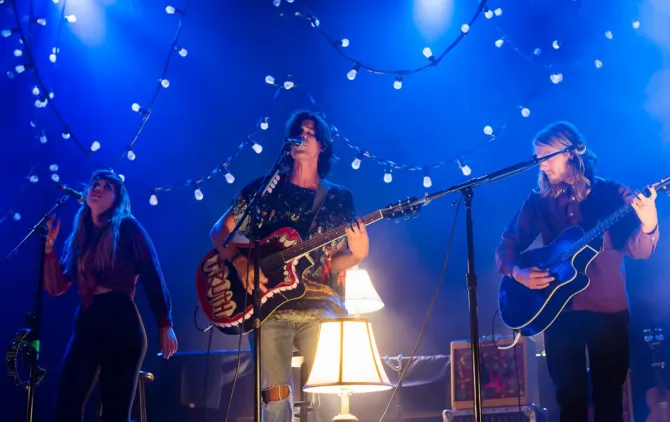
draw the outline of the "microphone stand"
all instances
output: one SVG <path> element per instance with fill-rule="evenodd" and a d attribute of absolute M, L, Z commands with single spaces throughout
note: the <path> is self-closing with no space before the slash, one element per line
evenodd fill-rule
<path fill-rule="evenodd" d="M 254 386 L 254 422 L 261 422 L 261 378 L 260 374 L 261 356 L 261 310 L 260 271 L 260 254 L 259 241 L 255 232 L 260 222 L 260 211 L 259 207 L 260 199 L 271 191 L 271 185 L 277 175 L 281 171 L 284 160 L 290 154 L 291 143 L 285 143 L 279 157 L 270 171 L 266 174 L 259 187 L 247 204 L 242 215 L 233 229 L 224 240 L 223 246 L 226 247 L 245 220 L 249 217 L 249 233 L 248 237 L 251 244 L 253 253 L 254 267 L 253 306 L 252 314 L 253 338 L 254 345 L 253 352 Z M 244 320 L 240 327 L 244 330 Z"/>
<path fill-rule="evenodd" d="M 468 293 L 471 345 L 471 354 L 473 374 L 473 410 L 474 422 L 482 422 L 481 382 L 480 375 L 481 370 L 480 361 L 478 306 L 477 294 L 478 280 L 475 267 L 475 260 L 472 212 L 472 201 L 474 194 L 473 188 L 509 177 L 528 170 L 553 157 L 582 147 L 583 143 L 579 143 L 540 158 L 535 155 L 530 160 L 507 167 L 489 174 L 474 178 L 468 181 L 441 191 L 426 196 L 420 200 L 426 205 L 433 200 L 458 191 L 465 202 L 466 212 L 467 271 L 466 280 Z"/>
<path fill-rule="evenodd" d="M 48 231 L 46 223 L 49 218 L 55 213 L 56 209 L 64 204 L 70 196 L 65 195 L 59 199 L 56 203 L 33 227 L 18 245 L 9 253 L 5 259 L 5 263 L 9 263 L 13 257 L 34 233 L 39 233 L 41 241 L 40 248 L 39 269 L 34 311 L 26 314 L 26 330 L 28 334 L 25 338 L 21 351 L 26 354 L 29 362 L 29 373 L 30 379 L 28 383 L 23 384 L 28 393 L 27 407 L 26 412 L 26 422 L 32 422 L 34 413 L 34 404 L 36 388 L 38 384 L 44 376 L 46 371 L 38 366 L 40 347 L 40 337 L 42 313 L 43 279 L 45 266 L 46 254 L 45 250 Z"/>

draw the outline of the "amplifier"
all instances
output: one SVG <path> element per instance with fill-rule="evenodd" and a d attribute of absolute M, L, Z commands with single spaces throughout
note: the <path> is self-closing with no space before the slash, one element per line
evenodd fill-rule
<path fill-rule="evenodd" d="M 481 337 L 480 344 L 481 393 L 483 407 L 499 407 L 522 406 L 537 402 L 538 395 L 537 374 L 537 367 L 534 342 L 522 336 L 514 347 L 506 350 L 499 350 L 497 346 L 512 345 L 513 336 L 504 337 L 496 337 L 495 342 L 489 337 Z M 455 410 L 464 409 L 473 409 L 473 393 L 471 344 L 469 340 L 459 340 L 451 342 L 451 408 Z"/>
<path fill-rule="evenodd" d="M 519 406 L 495 408 L 487 408 L 482 410 L 482 418 L 483 422 L 547 422 L 548 420 L 546 409 L 540 409 L 533 405 L 528 406 Z M 473 410 L 443 410 L 443 422 L 469 422 L 474 421 Z"/>

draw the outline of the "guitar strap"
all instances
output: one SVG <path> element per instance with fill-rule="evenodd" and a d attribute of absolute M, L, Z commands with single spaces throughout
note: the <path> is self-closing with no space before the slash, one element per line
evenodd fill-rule
<path fill-rule="evenodd" d="M 308 228 L 309 231 L 315 222 L 318 215 L 325 203 L 326 195 L 330 187 L 331 183 L 325 179 L 321 179 L 318 187 L 316 193 L 311 211 L 314 215 L 310 224 Z"/>

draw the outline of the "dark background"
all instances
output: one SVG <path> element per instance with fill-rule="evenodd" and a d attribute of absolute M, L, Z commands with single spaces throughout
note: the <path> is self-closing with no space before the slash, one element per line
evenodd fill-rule
<path fill-rule="evenodd" d="M 199 260 L 211 247 L 207 233 L 240 188 L 270 167 L 280 146 L 284 121 L 296 107 L 312 107 L 307 91 L 343 135 L 363 150 L 396 163 L 420 167 L 445 160 L 447 164 L 431 171 L 433 188 L 422 187 L 422 171 L 394 170 L 392 183 L 383 183 L 384 167 L 366 158 L 357 172 L 349 166 L 356 154 L 339 138 L 334 143 L 339 160 L 330 179 L 353 190 L 357 212 L 362 215 L 403 198 L 446 187 L 466 180 L 452 158 L 484 142 L 484 147 L 463 156 L 476 176 L 530 158 L 532 135 L 554 120 L 569 120 L 580 128 L 588 145 L 600 158 L 599 174 L 638 188 L 667 175 L 670 152 L 669 18 L 660 0 L 631 2 L 546 0 L 490 1 L 491 8 L 502 7 L 503 14 L 490 20 L 480 16 L 465 39 L 437 66 L 405 78 L 402 90 L 392 89 L 394 75 L 375 75 L 361 71 L 353 82 L 345 77 L 353 64 L 340 56 L 308 22 L 291 16 L 299 7 L 308 6 L 318 16 L 322 29 L 335 38 L 349 38 L 347 52 L 367 65 L 392 70 L 422 66 L 427 62 L 420 51 L 429 45 L 437 55 L 458 36 L 461 24 L 472 19 L 477 1 L 297 1 L 276 8 L 270 0 L 241 2 L 205 0 L 190 2 L 178 43 L 190 52 L 186 58 L 174 54 L 167 75 L 172 85 L 159 93 L 151 118 L 133 149 L 137 160 L 118 159 L 136 132 L 141 118 L 130 110 L 134 101 L 148 107 L 176 30 L 178 17 L 165 14 L 166 2 L 153 0 L 69 0 L 66 13 L 78 15 L 78 22 L 64 25 L 57 41 L 61 3 L 35 2 L 35 15 L 47 17 L 47 26 L 34 26 L 29 42 L 36 54 L 38 71 L 55 95 L 53 101 L 76 137 L 87 148 L 96 140 L 102 148 L 89 159 L 73 141 L 61 138 L 62 127 L 51 108 L 35 109 L 31 89 L 36 80 L 29 71 L 10 79 L 3 74 L 24 60 L 13 53 L 20 45 L 16 36 L 0 39 L 0 213 L 0 253 L 7 254 L 58 197 L 48 166 L 58 164 L 60 181 L 73 185 L 86 181 L 94 168 L 111 165 L 126 177 L 135 213 L 155 242 L 174 303 L 173 315 L 181 351 L 205 351 L 209 337 L 193 328 L 194 274 Z M 452 197 L 430 204 L 416 219 L 395 224 L 385 220 L 370 227 L 371 252 L 364 264 L 386 306 L 370 316 L 381 355 L 410 355 L 438 279 L 455 210 L 450 204 Z M 668 245 L 664 236 L 650 261 L 627 262 L 631 311 L 632 367 L 638 419 L 645 416 L 644 392 L 651 386 L 651 355 L 642 338 L 643 328 L 668 326 Z M 492 255 L 502 231 L 535 183 L 535 170 L 477 190 L 474 203 L 475 232 L 482 335 L 490 335 L 499 279 Z M 448 354 L 450 341 L 469 337 L 463 212 L 437 304 L 419 348 L 419 355 Z M 60 298 L 45 297 L 41 363 L 49 372 L 38 394 L 37 421 L 46 421 L 55 396 L 62 357 L 78 300 L 75 288 Z M 33 305 L 38 263 L 38 243 L 34 238 L 11 263 L 0 265 L 0 339 L 10 340 Z M 219 175 L 200 185 L 205 199 L 197 202 L 186 180 L 197 180 L 222 164 L 267 114 L 270 128 L 253 136 L 265 148 L 259 156 L 247 147 L 228 166 L 236 181 L 230 185 Z M 151 341 L 144 367 L 156 373 L 156 391 L 165 380 L 163 363 L 157 357 L 157 331 L 141 287 L 136 297 Z M 0 412 L 12 421 L 23 418 L 25 395 L 6 380 L 0 383 Z M 63 221 L 57 250 L 70 230 L 76 207 L 71 201 L 58 213 Z M 280 83 L 288 79 L 303 87 L 285 91 L 273 100 L 275 89 L 263 81 L 269 73 Z M 0 28 L 15 26 L 10 1 L 0 5 Z M 212 349 L 236 349 L 236 338 L 213 334 Z M 668 198 L 658 199 L 660 226 L 664 228 L 670 219 Z M 159 205 L 149 206 L 151 189 L 164 185 L 183 186 L 158 195 Z M 481 129 L 490 124 L 499 136 L 490 143 Z M 24 29 L 30 1 L 18 1 Z M 57 42 L 61 48 L 55 65 L 47 57 Z M 548 76 L 557 71 L 565 77 L 561 84 L 552 84 Z M 524 104 L 531 109 L 530 117 L 522 119 L 519 109 Z M 493 42 L 503 35 L 507 41 L 499 50 Z M 562 40 L 561 49 L 552 50 L 552 40 Z M 354 401 L 352 411 L 359 415 L 363 406 Z M 531 53 L 539 46 L 543 53 L 534 60 Z M 43 130 L 49 142 L 38 142 Z M 37 174 L 37 184 L 26 180 Z"/>

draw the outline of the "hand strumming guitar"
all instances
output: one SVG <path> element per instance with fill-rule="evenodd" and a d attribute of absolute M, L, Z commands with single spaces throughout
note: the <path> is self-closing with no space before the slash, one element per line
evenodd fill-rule
<path fill-rule="evenodd" d="M 253 294 L 254 280 L 254 265 L 253 261 L 248 261 L 246 256 L 239 254 L 233 258 L 231 262 L 236 271 L 241 282 L 249 294 Z M 268 280 L 261 270 L 260 273 L 260 289 L 263 294 L 267 291 L 265 285 L 267 284 Z"/>
<path fill-rule="evenodd" d="M 515 266 L 511 274 L 514 279 L 525 286 L 531 289 L 542 289 L 548 287 L 549 285 L 555 278 L 549 275 L 549 272 L 536 267 L 525 268 L 523 269 Z"/>

